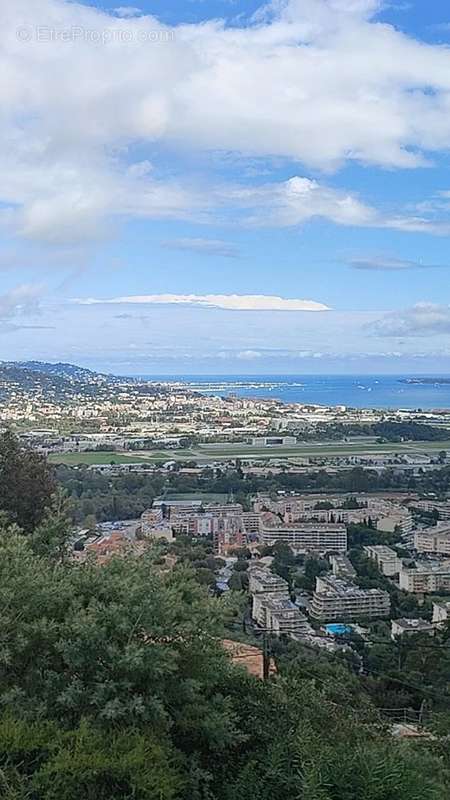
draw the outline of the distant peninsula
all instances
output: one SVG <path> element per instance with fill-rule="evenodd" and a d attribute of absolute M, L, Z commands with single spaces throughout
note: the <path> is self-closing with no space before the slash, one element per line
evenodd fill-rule
<path fill-rule="evenodd" d="M 445 385 L 450 384 L 450 376 L 446 377 L 442 377 L 422 376 L 424 377 L 404 378 L 399 380 L 399 383 L 406 384 L 440 384 Z"/>

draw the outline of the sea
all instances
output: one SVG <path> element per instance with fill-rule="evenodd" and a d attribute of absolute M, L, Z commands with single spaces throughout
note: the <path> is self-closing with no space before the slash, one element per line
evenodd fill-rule
<path fill-rule="evenodd" d="M 212 395 L 275 399 L 290 403 L 315 404 L 329 406 L 343 405 L 355 408 L 410 409 L 434 410 L 450 409 L 450 376 L 378 375 L 292 375 L 285 376 L 275 375 L 244 376 L 240 375 L 184 375 L 168 376 L 146 375 L 141 377 L 149 380 L 165 382 L 183 382 L 193 389 L 208 395 Z"/>

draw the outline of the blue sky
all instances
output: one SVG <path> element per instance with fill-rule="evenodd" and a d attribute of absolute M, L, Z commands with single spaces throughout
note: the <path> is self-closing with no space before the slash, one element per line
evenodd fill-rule
<path fill-rule="evenodd" d="M 382 3 L 377 0 L 280 0 L 267 4 L 229 0 L 77 3 L 60 0 L 18 0 L 7 7 L 1 60 L 2 181 L 0 191 L 0 358 L 67 360 L 110 371 L 142 374 L 450 372 L 450 154 L 450 10 L 443 0 Z"/>

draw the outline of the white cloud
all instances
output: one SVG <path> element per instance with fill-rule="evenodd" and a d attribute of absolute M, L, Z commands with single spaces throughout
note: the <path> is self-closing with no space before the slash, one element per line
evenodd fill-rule
<path fill-rule="evenodd" d="M 1 217 L 23 236 L 57 242 L 98 237 L 108 220 L 133 216 L 208 219 L 207 189 L 201 193 L 184 181 L 167 180 L 126 166 L 135 143 L 214 152 L 218 150 L 251 157 L 279 157 L 323 170 L 333 170 L 349 160 L 395 168 L 422 166 L 434 153 L 447 149 L 450 141 L 450 49 L 420 42 L 375 19 L 380 3 L 373 0 L 289 0 L 275 3 L 249 25 L 227 26 L 218 20 L 168 29 L 152 16 L 128 17 L 124 41 L 124 22 L 117 14 L 129 15 L 135 7 L 119 7 L 113 15 L 87 5 L 56 0 L 17 0 L 2 7 L 2 37 L 6 45 L 0 58 L 0 125 L 5 146 L 0 157 L 2 179 L 0 198 L 9 208 Z M 351 195 L 295 182 L 286 184 L 284 197 L 274 212 L 280 224 L 292 224 L 319 215 L 341 224 L 383 224 L 384 217 Z M 449 232 L 450 226 L 423 215 L 397 215 L 386 221 L 388 227 L 406 231 Z M 304 193 L 314 202 L 315 214 L 307 215 Z"/>
<path fill-rule="evenodd" d="M 342 225 L 377 225 L 377 212 L 361 202 L 353 195 L 332 189 L 308 178 L 296 176 L 284 182 L 267 184 L 252 188 L 237 187 L 225 191 L 225 195 L 231 203 L 239 207 L 252 209 L 252 213 L 246 222 L 261 224 L 271 224 L 282 227 L 294 226 L 314 218 L 325 218 Z"/>
<path fill-rule="evenodd" d="M 185 251 L 191 251 L 198 254 L 205 255 L 216 255 L 231 258 L 235 258 L 240 254 L 237 248 L 233 243 L 225 241 L 198 237 L 196 238 L 178 238 L 162 242 L 163 247 L 169 249 Z"/>
<path fill-rule="evenodd" d="M 450 232 L 450 207 L 440 202 L 439 209 L 433 201 L 429 203 L 427 209 L 420 217 L 409 211 L 394 217 L 376 208 L 365 203 L 356 195 L 346 191 L 332 188 L 315 180 L 299 176 L 295 176 L 285 181 L 265 184 L 257 187 L 229 187 L 222 190 L 224 200 L 237 209 L 249 209 L 248 216 L 243 219 L 244 224 L 283 227 L 297 226 L 314 219 L 324 219 L 343 226 L 383 228 L 412 232 L 420 232 L 447 236 Z M 441 216 L 435 217 L 438 210 Z"/>
<path fill-rule="evenodd" d="M 421 260 L 417 261 L 397 258 L 386 256 L 370 256 L 351 259 L 347 264 L 354 269 L 368 271 L 375 271 L 398 272 L 420 269 L 438 269 L 443 268 L 443 265 L 438 265 L 425 263 Z"/>
<path fill-rule="evenodd" d="M 390 312 L 368 326 L 370 331 L 377 336 L 408 337 L 412 336 L 421 337 L 432 336 L 442 334 L 450 334 L 450 306 L 423 302 L 402 311 Z"/>
<path fill-rule="evenodd" d="M 107 305 L 112 304 L 127 305 L 176 304 L 197 306 L 239 311 L 299 311 L 316 312 L 329 310 L 327 306 L 319 302 L 300 299 L 288 299 L 276 296 L 256 295 L 193 295 L 158 294 L 158 295 L 128 296 L 102 300 L 93 298 L 79 299 L 73 301 L 80 305 Z"/>

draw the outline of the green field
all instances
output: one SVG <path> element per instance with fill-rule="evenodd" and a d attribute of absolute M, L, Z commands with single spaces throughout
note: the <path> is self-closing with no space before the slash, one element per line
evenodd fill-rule
<path fill-rule="evenodd" d="M 223 460 L 244 459 L 250 458 L 264 461 L 291 458 L 330 456 L 346 456 L 370 454 L 385 454 L 400 453 L 433 455 L 442 450 L 450 451 L 450 441 L 419 442 L 378 444 L 365 442 L 332 442 L 299 444 L 295 447 L 276 447 L 264 448 L 241 444 L 217 446 L 200 445 L 192 447 L 188 450 L 167 450 L 123 453 L 111 452 L 96 452 L 53 454 L 49 457 L 50 462 L 70 465 L 78 465 L 82 464 L 93 465 L 144 463 L 152 464 L 174 460 L 181 461 L 191 460 L 206 463 Z"/>
<path fill-rule="evenodd" d="M 213 450 L 209 445 L 199 445 L 196 449 L 197 457 L 206 458 L 214 461 L 229 458 L 256 458 L 265 460 L 283 458 L 309 456 L 352 455 L 394 453 L 407 453 L 411 454 L 418 453 L 434 453 L 444 450 L 450 450 L 450 440 L 445 441 L 379 444 L 375 442 L 332 442 L 300 444 L 294 447 L 273 447 L 265 448 L 240 445 L 225 445 L 221 448 L 215 446 Z"/>

